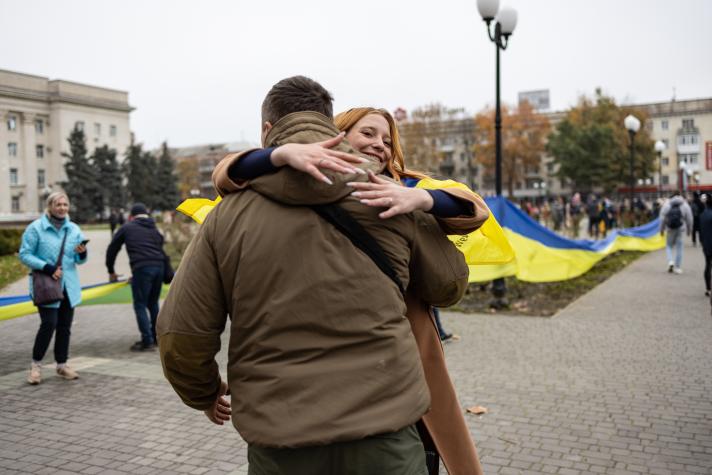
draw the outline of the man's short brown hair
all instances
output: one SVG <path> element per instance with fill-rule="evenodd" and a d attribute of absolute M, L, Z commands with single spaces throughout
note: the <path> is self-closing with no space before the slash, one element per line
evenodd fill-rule
<path fill-rule="evenodd" d="M 273 124 L 286 115 L 294 112 L 313 111 L 321 113 L 331 119 L 333 118 L 333 111 L 332 104 L 333 98 L 329 92 L 317 82 L 304 76 L 294 76 L 280 81 L 271 88 L 264 100 L 262 106 L 262 121 Z"/>

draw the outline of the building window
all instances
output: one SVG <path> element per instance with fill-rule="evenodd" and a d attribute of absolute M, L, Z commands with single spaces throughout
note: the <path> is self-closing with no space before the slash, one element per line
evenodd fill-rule
<path fill-rule="evenodd" d="M 662 158 L 662 165 L 664 166 L 668 166 L 669 164 L 669 158 Z"/>
<path fill-rule="evenodd" d="M 690 144 L 694 145 L 698 143 L 698 139 L 697 135 L 693 135 L 691 136 L 690 137 Z"/>
<path fill-rule="evenodd" d="M 37 174 L 37 183 L 38 187 L 43 188 L 45 185 L 45 170 L 41 169 L 38 169 Z"/>
<path fill-rule="evenodd" d="M 664 130 L 668 130 L 668 120 L 662 120 L 661 123 L 661 129 Z"/>
<path fill-rule="evenodd" d="M 18 183 L 18 170 L 15 168 L 10 168 L 9 172 L 10 178 L 10 184 L 13 185 L 17 185 Z"/>
<path fill-rule="evenodd" d="M 44 122 L 42 119 L 39 119 L 35 120 L 35 132 L 38 134 L 43 134 L 44 130 Z"/>
<path fill-rule="evenodd" d="M 698 154 L 690 154 L 689 153 L 687 162 L 692 165 L 696 165 L 698 162 Z"/>
<path fill-rule="evenodd" d="M 17 119 L 16 117 L 11 115 L 7 119 L 7 127 L 9 131 L 15 131 L 17 127 Z"/>
<path fill-rule="evenodd" d="M 669 176 L 667 175 L 663 175 L 662 178 L 662 184 L 664 185 L 668 185 L 669 183 Z"/>
<path fill-rule="evenodd" d="M 12 142 L 11 142 L 9 143 L 8 144 L 8 152 L 9 156 L 14 157 L 18 156 L 17 155 L 17 144 Z"/>
<path fill-rule="evenodd" d="M 694 128 L 694 119 L 683 119 L 682 122 L 682 128 L 685 129 L 690 129 Z"/>
<path fill-rule="evenodd" d="M 114 125 L 110 125 L 110 136 L 112 137 L 116 137 L 117 133 L 117 127 Z"/>
<path fill-rule="evenodd" d="M 84 131 L 84 122 L 82 121 L 77 121 L 75 124 L 75 130 L 82 131 Z"/>
<path fill-rule="evenodd" d="M 20 211 L 20 198 L 17 196 L 13 196 L 12 199 L 12 205 L 11 203 L 13 213 L 19 213 Z"/>
<path fill-rule="evenodd" d="M 97 136 L 101 135 L 101 124 L 99 123 L 95 123 L 94 126 L 94 132 Z"/>
<path fill-rule="evenodd" d="M 44 158 L 44 146 L 42 145 L 36 145 L 36 157 L 42 159 L 40 158 Z"/>

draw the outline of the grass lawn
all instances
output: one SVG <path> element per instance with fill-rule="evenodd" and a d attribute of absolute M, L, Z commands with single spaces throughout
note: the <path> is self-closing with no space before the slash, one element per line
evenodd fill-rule
<path fill-rule="evenodd" d="M 0 256 L 0 289 L 1 289 L 19 279 L 28 273 L 28 268 L 21 264 L 19 258 L 15 255 L 6 255 L 4 256 Z"/>
<path fill-rule="evenodd" d="M 450 309 L 467 313 L 500 313 L 512 315 L 541 316 L 551 316 L 564 307 L 613 275 L 644 254 L 643 252 L 621 251 L 606 257 L 586 273 L 577 278 L 559 282 L 543 283 L 531 283 L 519 281 L 515 278 L 506 277 L 507 295 L 511 306 L 507 309 L 497 311 L 488 307 L 492 297 L 489 285 L 470 284 L 466 295 L 458 304 Z"/>

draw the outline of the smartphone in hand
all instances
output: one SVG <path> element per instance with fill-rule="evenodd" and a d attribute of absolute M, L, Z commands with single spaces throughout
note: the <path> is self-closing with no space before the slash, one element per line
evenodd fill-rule
<path fill-rule="evenodd" d="M 81 243 L 81 245 L 86 246 L 87 244 L 90 240 L 88 239 L 84 240 L 82 240 Z"/>

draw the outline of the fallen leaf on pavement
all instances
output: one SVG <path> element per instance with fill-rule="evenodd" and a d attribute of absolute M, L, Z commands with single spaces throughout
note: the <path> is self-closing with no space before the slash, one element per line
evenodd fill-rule
<path fill-rule="evenodd" d="M 468 408 L 467 407 L 467 412 L 477 415 L 487 414 L 489 410 L 485 407 L 481 406 L 473 406 Z"/>

